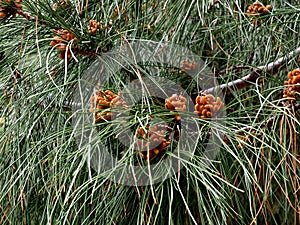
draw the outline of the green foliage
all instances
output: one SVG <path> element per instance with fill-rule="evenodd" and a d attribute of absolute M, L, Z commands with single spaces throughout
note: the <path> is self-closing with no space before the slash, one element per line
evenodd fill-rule
<path fill-rule="evenodd" d="M 0 118 L 0 138 L 0 224 L 172 224 L 177 225 L 204 224 L 299 224 L 299 218 L 299 132 L 299 113 L 297 105 L 290 106 L 287 100 L 281 97 L 288 71 L 299 67 L 299 59 L 296 55 L 273 74 L 263 72 L 260 78 L 265 81 L 253 83 L 250 87 L 238 90 L 233 89 L 225 97 L 226 117 L 220 131 L 225 135 L 221 141 L 220 152 L 210 166 L 204 165 L 201 154 L 207 136 L 200 136 L 195 153 L 180 172 L 160 183 L 147 186 L 126 186 L 109 181 L 107 173 L 99 174 L 90 168 L 86 160 L 86 152 L 77 146 L 72 125 L 73 113 L 70 106 L 74 89 L 89 67 L 103 53 L 134 39 L 143 39 L 173 43 L 187 47 L 206 61 L 212 70 L 219 84 L 227 83 L 245 76 L 257 68 L 268 64 L 296 49 L 300 42 L 299 1 L 264 1 L 273 6 L 273 11 L 262 16 L 261 26 L 254 26 L 251 18 L 247 17 L 246 12 L 249 1 L 132 1 L 69 1 L 64 5 L 46 0 L 22 0 L 23 11 L 31 15 L 26 19 L 21 12 L 15 17 L 4 17 L 0 23 Z M 69 31 L 79 39 L 73 43 L 80 51 L 75 51 L 68 60 L 58 58 L 59 50 L 50 44 L 56 34 L 52 31 L 61 29 Z M 161 75 L 175 82 L 180 82 L 191 96 L 199 95 L 195 85 L 185 78 L 183 74 L 163 65 L 159 70 Z M 154 114 L 170 119 L 170 114 L 159 104 L 155 107 L 149 103 L 140 107 L 140 114 L 131 113 L 130 123 L 134 129 L 141 121 L 145 124 L 149 116 L 143 108 L 152 107 Z M 107 82 L 107 88 L 116 92 L 125 87 L 131 76 L 137 77 L 135 68 L 126 68 Z M 108 140 L 114 136 L 111 132 L 112 121 L 99 125 L 99 140 Z M 129 161 L 134 152 L 127 153 L 119 142 L 110 142 L 110 148 L 117 151 Z M 101 23 L 101 28 L 94 35 L 88 32 L 89 20 L 96 20 Z M 144 73 L 152 74 L 145 65 L 140 65 Z M 214 122 L 198 120 L 201 125 Z"/>

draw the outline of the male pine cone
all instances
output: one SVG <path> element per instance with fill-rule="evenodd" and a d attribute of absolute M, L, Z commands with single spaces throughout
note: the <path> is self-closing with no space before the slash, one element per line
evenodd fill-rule
<path fill-rule="evenodd" d="M 13 1 L 9 0 L 0 0 L 0 18 L 5 18 L 5 17 L 10 15 L 15 16 L 16 14 L 16 10 L 18 9 L 22 9 L 21 2 L 22 4 L 22 0 L 17 0 Z"/>
<path fill-rule="evenodd" d="M 197 96 L 196 98 L 195 113 L 201 118 L 210 118 L 214 116 L 221 110 L 224 108 L 224 104 L 221 100 L 220 97 L 215 98 L 213 95 L 209 94 L 204 94 L 200 96 Z"/>
<path fill-rule="evenodd" d="M 91 105 L 90 112 L 94 112 L 95 114 L 95 122 L 98 123 L 106 120 L 111 120 L 112 114 L 111 108 L 114 106 L 121 106 L 126 107 L 128 106 L 126 102 L 118 95 L 114 94 L 113 92 L 109 90 L 105 90 L 104 92 L 102 91 L 98 91 L 96 92 L 96 96 L 92 96 L 90 99 Z"/>
<path fill-rule="evenodd" d="M 291 99 L 289 100 L 296 101 L 298 97 L 299 99 L 300 93 L 300 71 L 299 67 L 288 73 L 288 80 L 284 82 L 285 86 L 285 88 L 283 92 L 283 97 L 286 98 Z"/>

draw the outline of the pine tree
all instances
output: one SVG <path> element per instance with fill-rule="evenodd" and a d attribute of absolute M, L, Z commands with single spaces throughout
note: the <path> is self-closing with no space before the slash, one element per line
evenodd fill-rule
<path fill-rule="evenodd" d="M 299 218 L 299 97 L 300 74 L 299 65 L 299 12 L 300 6 L 298 1 L 266 1 L 260 2 L 238 1 L 140 1 L 125 0 L 121 1 L 25 0 L 0 0 L 0 198 L 0 224 L 185 224 L 299 224 Z M 80 145 L 76 135 L 82 131 L 74 124 L 83 104 L 86 108 L 85 114 L 93 121 L 85 124 L 84 129 L 94 129 L 98 133 L 93 143 L 104 145 L 120 165 L 127 165 L 131 168 L 149 168 L 171 158 L 182 167 L 178 170 L 174 169 L 173 176 L 143 186 L 143 178 L 148 171 L 138 175 L 133 186 L 125 183 L 131 178 L 124 176 L 119 180 L 112 180 L 115 174 L 126 172 L 116 167 L 98 171 L 97 162 L 89 161 L 87 154 L 88 146 Z M 134 57 L 110 55 L 114 51 L 130 50 L 135 43 L 151 43 L 153 54 L 161 49 L 162 44 L 170 46 L 182 46 L 193 53 L 182 52 L 180 66 L 167 65 L 161 61 L 155 64 L 144 61 L 134 64 Z M 194 56 L 201 58 L 208 69 L 205 88 L 200 88 L 202 80 L 197 78 L 203 65 Z M 90 86 L 94 91 L 83 96 L 78 90 Z M 168 54 L 167 50 L 161 54 L 174 61 L 179 52 Z M 187 132 L 183 131 L 188 120 L 195 124 Z M 147 97 L 130 102 L 138 93 L 143 93 Z M 120 66 L 111 56 L 121 59 L 127 63 Z M 99 78 L 100 82 L 89 82 L 88 76 Z M 104 160 L 103 151 L 92 156 Z M 74 102 L 74 96 L 82 96 L 83 102 Z M 164 177 L 170 168 L 166 169 L 156 176 Z M 135 55 L 143 59 L 143 51 Z M 219 148 L 216 155 L 212 151 L 215 147 Z M 109 68 L 105 67 L 107 62 L 111 63 Z"/>

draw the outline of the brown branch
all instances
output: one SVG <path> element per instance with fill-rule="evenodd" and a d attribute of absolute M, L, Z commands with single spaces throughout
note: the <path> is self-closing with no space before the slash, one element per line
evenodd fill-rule
<path fill-rule="evenodd" d="M 224 93 L 228 93 L 244 88 L 248 87 L 254 84 L 257 80 L 262 74 L 263 73 L 276 74 L 281 66 L 287 61 L 291 59 L 294 56 L 300 54 L 300 47 L 298 47 L 298 48 L 286 55 L 286 56 L 282 57 L 275 61 L 270 63 L 265 66 L 261 66 L 256 70 L 245 76 L 239 79 L 230 82 L 226 84 L 222 84 L 215 87 L 210 88 L 204 91 L 207 93 L 212 93 L 216 91 L 221 91 Z M 263 79 L 260 79 L 259 82 L 262 82 Z"/>
<path fill-rule="evenodd" d="M 97 52 L 89 52 L 82 50 L 79 50 L 75 51 L 76 53 L 82 55 L 90 57 L 95 57 L 97 54 Z"/>

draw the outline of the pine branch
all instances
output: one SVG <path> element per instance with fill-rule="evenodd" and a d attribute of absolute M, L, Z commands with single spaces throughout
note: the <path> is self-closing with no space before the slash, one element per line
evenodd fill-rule
<path fill-rule="evenodd" d="M 212 93 L 216 91 L 222 91 L 224 94 L 227 93 L 248 87 L 254 84 L 258 78 L 263 74 L 261 73 L 275 74 L 278 72 L 280 67 L 286 62 L 296 55 L 300 54 L 300 47 L 298 47 L 298 48 L 286 55 L 286 56 L 282 57 L 275 61 L 270 63 L 265 66 L 259 66 L 258 69 L 243 77 L 239 79 L 232 81 L 228 83 L 219 85 L 215 87 L 210 88 L 204 91 L 207 93 Z M 263 79 L 260 79 L 259 82 L 263 82 Z"/>

